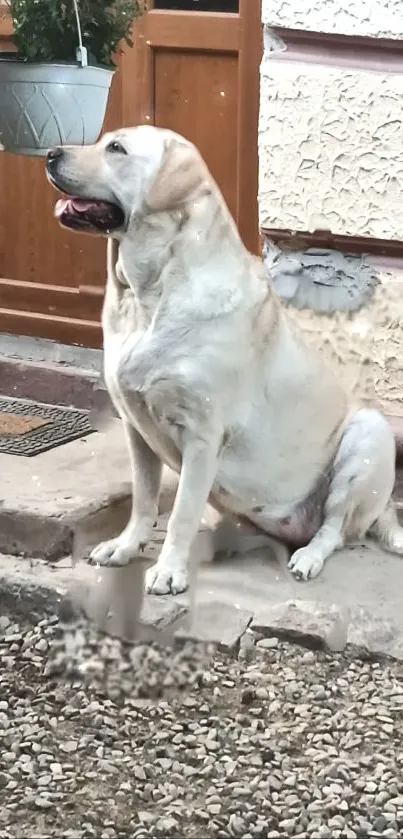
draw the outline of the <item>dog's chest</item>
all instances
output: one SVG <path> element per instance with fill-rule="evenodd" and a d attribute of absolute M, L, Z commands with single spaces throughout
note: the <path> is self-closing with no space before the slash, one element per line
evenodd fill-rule
<path fill-rule="evenodd" d="M 103 316 L 104 346 L 104 371 L 106 384 L 114 402 L 118 400 L 120 409 L 124 407 L 126 396 L 130 395 L 132 402 L 137 392 L 144 391 L 145 382 L 151 369 L 152 359 L 148 350 L 147 335 L 149 331 L 149 320 L 139 300 L 130 288 L 122 283 L 108 287 Z M 116 273 L 120 274 L 117 266 Z"/>
<path fill-rule="evenodd" d="M 119 406 L 123 408 L 130 403 L 131 412 L 135 406 L 136 402 L 144 399 L 146 388 L 146 383 L 150 371 L 142 347 L 144 343 L 144 330 L 137 330 L 134 334 L 126 335 L 113 334 L 105 338 L 104 349 L 104 364 L 106 385 L 111 393 L 118 394 Z"/>
<path fill-rule="evenodd" d="M 147 340 L 147 333 L 139 332 L 124 340 L 116 338 L 105 343 L 105 380 L 112 399 L 120 415 L 136 428 L 154 452 L 173 468 L 177 470 L 179 463 L 178 455 L 181 450 L 180 411 L 177 383 L 173 366 L 169 361 L 169 356 L 162 360 L 156 344 Z"/>

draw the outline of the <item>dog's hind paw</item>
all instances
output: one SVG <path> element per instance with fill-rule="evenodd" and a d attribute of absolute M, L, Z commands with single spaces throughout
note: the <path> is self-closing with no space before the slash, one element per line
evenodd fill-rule
<path fill-rule="evenodd" d="M 146 592 L 151 594 L 162 595 L 170 594 L 175 595 L 182 593 L 188 588 L 188 575 L 186 569 L 180 567 L 176 568 L 158 564 L 158 561 L 155 565 L 148 569 L 146 573 L 145 586 Z"/>

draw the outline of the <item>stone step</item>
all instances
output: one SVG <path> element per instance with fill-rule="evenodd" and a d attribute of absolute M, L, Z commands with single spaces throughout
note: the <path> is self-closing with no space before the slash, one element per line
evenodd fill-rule
<path fill-rule="evenodd" d="M 110 401 L 101 375 L 99 371 L 53 361 L 33 361 L 10 358 L 0 355 L 0 371 L 1 395 L 10 397 L 26 399 L 49 404 L 64 406 L 73 406 L 80 409 L 112 409 Z"/>
<path fill-rule="evenodd" d="M 124 526 L 130 513 L 131 499 L 130 470 L 124 436 L 120 421 L 112 418 L 103 430 L 31 458 L 0 454 L 1 487 L 0 492 L 0 550 L 7 554 L 37 557 L 52 561 L 69 554 L 79 557 L 88 553 L 91 546 L 118 533 Z M 165 513 L 171 504 L 177 481 L 168 470 L 164 475 L 161 497 L 161 512 Z M 158 530 L 165 527 L 161 523 L 155 532 L 155 538 L 162 540 Z"/>
<path fill-rule="evenodd" d="M 119 420 L 111 419 L 101 429 L 86 437 L 31 458 L 0 454 L 0 552 L 10 555 L 38 557 L 52 562 L 70 554 L 78 559 L 87 556 L 91 547 L 100 541 L 116 535 L 124 526 L 130 513 L 131 503 L 130 471 L 124 434 Z M 161 517 L 153 534 L 155 550 L 159 549 L 165 536 L 167 512 L 171 509 L 178 478 L 167 468 L 164 473 L 160 503 Z M 398 469 L 395 496 L 400 515 L 403 519 L 403 470 Z"/>

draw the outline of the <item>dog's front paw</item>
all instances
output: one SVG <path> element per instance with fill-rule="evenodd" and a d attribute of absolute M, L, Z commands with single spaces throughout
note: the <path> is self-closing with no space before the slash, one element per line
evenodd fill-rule
<path fill-rule="evenodd" d="M 145 584 L 146 592 L 159 595 L 164 595 L 169 594 L 176 595 L 185 591 L 188 587 L 188 576 L 186 568 L 182 567 L 175 567 L 157 562 L 155 565 L 148 569 L 146 573 Z"/>
<path fill-rule="evenodd" d="M 135 558 L 144 547 L 136 540 L 133 542 L 129 542 L 119 537 L 103 542 L 102 542 L 93 549 L 88 560 L 89 564 L 97 566 L 108 567 L 120 567 L 128 565 L 131 560 Z"/>
<path fill-rule="evenodd" d="M 292 555 L 288 565 L 288 567 L 295 578 L 301 581 L 307 581 L 316 577 L 321 572 L 324 563 L 322 558 L 317 556 L 308 546 L 298 550 Z"/>

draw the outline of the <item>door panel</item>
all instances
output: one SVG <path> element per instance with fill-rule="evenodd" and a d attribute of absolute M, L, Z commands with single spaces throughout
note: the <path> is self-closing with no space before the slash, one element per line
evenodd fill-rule
<path fill-rule="evenodd" d="M 167 127 L 183 135 L 196 144 L 207 163 L 215 179 L 219 182 L 232 213 L 236 216 L 237 204 L 237 187 L 235 174 L 237 163 L 237 83 L 238 63 L 237 56 L 190 52 L 183 53 L 156 49 L 154 60 L 155 108 L 154 117 L 156 126 Z"/>

